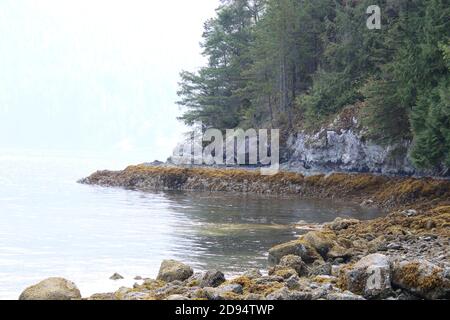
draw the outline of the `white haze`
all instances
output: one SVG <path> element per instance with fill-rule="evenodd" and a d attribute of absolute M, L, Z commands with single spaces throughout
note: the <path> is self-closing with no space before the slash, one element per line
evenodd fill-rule
<path fill-rule="evenodd" d="M 214 10 L 219 4 L 219 0 L 166 0 L 162 1 L 134 0 L 82 0 L 72 1 L 50 0 L 1 0 L 0 5 L 0 153 L 12 149 L 22 149 L 83 152 L 95 156 L 104 152 L 113 157 L 121 157 L 130 162 L 147 161 L 167 158 L 181 135 L 186 129 L 176 118 L 182 112 L 175 103 L 179 71 L 196 69 L 204 63 L 199 44 L 204 21 L 214 15 Z"/>

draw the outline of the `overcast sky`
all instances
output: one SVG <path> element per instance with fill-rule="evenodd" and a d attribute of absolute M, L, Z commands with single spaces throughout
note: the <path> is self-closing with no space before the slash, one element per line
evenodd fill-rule
<path fill-rule="evenodd" d="M 219 4 L 219 0 L 166 0 L 162 1 L 134 0 L 0 0 L 0 150 L 7 148 L 25 148 L 59 150 L 89 150 L 93 153 L 107 151 L 129 155 L 130 161 L 163 159 L 169 156 L 181 133 L 186 130 L 176 118 L 181 112 L 175 103 L 179 73 L 182 69 L 195 70 L 204 63 L 199 45 L 204 21 L 214 15 L 214 10 Z"/>

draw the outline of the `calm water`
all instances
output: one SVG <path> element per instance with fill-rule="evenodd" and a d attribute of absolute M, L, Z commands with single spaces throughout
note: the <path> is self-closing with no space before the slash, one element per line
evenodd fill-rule
<path fill-rule="evenodd" d="M 240 195 L 170 192 L 154 194 L 81 185 L 74 181 L 104 166 L 105 161 L 82 158 L 75 159 L 62 156 L 49 156 L 40 154 L 14 155 L 0 154 L 0 299 L 10 298 L 15 299 L 25 287 L 51 276 L 61 276 L 73 280 L 78 286 L 84 296 L 97 292 L 113 291 L 124 285 L 132 285 L 134 276 L 155 277 L 161 261 L 167 258 L 174 258 L 189 263 L 197 269 L 219 268 L 225 272 L 232 273 L 245 267 L 265 267 L 268 247 L 293 239 L 296 232 L 290 225 L 300 220 L 311 222 L 326 222 L 343 215 L 365 219 L 369 219 L 381 214 L 373 210 L 365 210 L 355 205 L 326 201 L 308 201 L 290 198 L 250 196 Z M 126 279 L 116 282 L 107 279 L 115 272 L 120 272 Z"/>

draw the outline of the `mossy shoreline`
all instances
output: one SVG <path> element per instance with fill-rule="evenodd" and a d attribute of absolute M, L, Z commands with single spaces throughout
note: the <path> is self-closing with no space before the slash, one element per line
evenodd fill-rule
<path fill-rule="evenodd" d="M 258 171 L 239 169 L 191 168 L 137 165 L 128 167 L 121 171 L 99 171 L 86 178 L 82 179 L 80 183 L 110 187 L 120 187 L 142 191 L 173 190 L 223 192 L 254 193 L 276 195 L 297 195 L 301 197 L 339 199 L 364 202 L 368 205 L 376 206 L 388 210 L 402 209 L 408 207 L 427 209 L 440 205 L 450 205 L 450 180 L 430 178 L 392 177 L 368 174 L 333 173 L 328 175 L 305 176 L 301 174 L 290 172 L 281 172 L 273 176 L 262 176 Z"/>
<path fill-rule="evenodd" d="M 139 165 L 129 167 L 122 171 L 99 171 L 84 179 L 80 183 L 145 191 L 172 190 L 248 193 L 274 195 L 295 195 L 299 197 L 356 201 L 363 206 L 372 206 L 385 209 L 386 217 L 368 221 L 340 218 L 287 243 L 276 246 L 269 251 L 269 261 L 272 266 L 268 276 L 248 276 L 251 271 L 242 270 L 242 276 L 228 281 L 216 289 L 199 287 L 202 277 L 201 273 L 173 283 L 161 283 L 155 288 L 148 285 L 155 283 L 149 279 L 131 289 L 122 288 L 117 292 L 104 295 L 94 295 L 94 299 L 234 299 L 363 299 L 448 299 L 450 292 L 449 240 L 450 236 L 450 181 L 430 178 L 389 177 L 367 174 L 352 174 L 336 173 L 328 175 L 306 176 L 290 172 L 281 172 L 274 176 L 262 176 L 257 171 L 234 169 L 190 168 Z M 375 289 L 366 286 L 368 270 L 380 270 L 382 285 Z"/>

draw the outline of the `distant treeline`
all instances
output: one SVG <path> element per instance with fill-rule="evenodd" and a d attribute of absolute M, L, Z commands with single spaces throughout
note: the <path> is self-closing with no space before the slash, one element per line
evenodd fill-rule
<path fill-rule="evenodd" d="M 217 15 L 205 23 L 202 43 L 203 53 L 208 59 L 208 64 L 196 72 L 182 72 L 179 93 L 179 104 L 187 108 L 181 119 L 189 125 L 201 120 L 206 127 L 225 128 L 276 127 L 288 132 L 300 129 L 316 130 L 348 106 L 361 105 L 361 117 L 369 139 L 388 144 L 405 138 L 413 141 L 411 156 L 416 166 L 422 168 L 437 168 L 450 167 L 450 0 L 225 0 L 217 10 Z M 369 16 L 366 12 L 370 5 L 378 5 L 381 9 L 382 30 L 371 30 L 365 25 Z"/>

